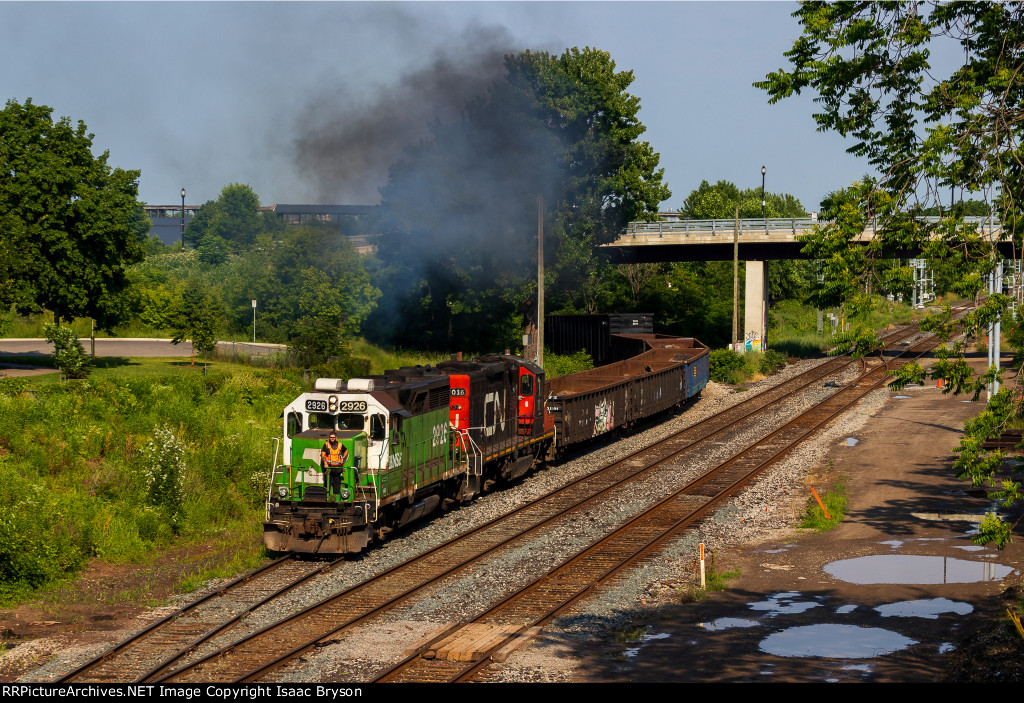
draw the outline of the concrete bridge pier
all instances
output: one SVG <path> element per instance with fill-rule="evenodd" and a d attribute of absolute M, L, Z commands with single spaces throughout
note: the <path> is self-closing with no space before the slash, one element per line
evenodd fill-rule
<path fill-rule="evenodd" d="M 751 342 L 754 349 L 763 351 L 766 338 L 769 287 L 768 268 L 768 261 L 749 260 L 745 262 L 746 268 L 744 317 L 744 342 Z"/>

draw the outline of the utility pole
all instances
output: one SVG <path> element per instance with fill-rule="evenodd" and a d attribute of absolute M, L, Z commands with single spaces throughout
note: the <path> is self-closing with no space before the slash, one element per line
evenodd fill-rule
<path fill-rule="evenodd" d="M 537 357 L 536 362 L 543 369 L 544 362 L 543 358 L 544 330 L 544 269 L 543 226 L 543 197 L 540 193 L 537 197 L 538 219 L 538 292 L 537 315 Z"/>
<path fill-rule="evenodd" d="M 738 248 L 739 226 L 739 206 L 737 205 L 735 209 L 734 224 L 734 266 L 733 275 L 734 283 L 733 306 L 732 335 L 733 349 L 735 350 L 739 341 L 739 291 L 738 268 Z"/>

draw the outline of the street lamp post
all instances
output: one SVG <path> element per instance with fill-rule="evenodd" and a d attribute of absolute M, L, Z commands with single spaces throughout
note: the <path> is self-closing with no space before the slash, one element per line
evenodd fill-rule
<path fill-rule="evenodd" d="M 185 234 L 185 201 L 186 191 L 184 187 L 182 187 L 180 192 L 182 203 L 180 222 L 181 252 L 185 252 L 185 242 L 184 238 Z"/>
<path fill-rule="evenodd" d="M 762 192 L 761 211 L 762 219 L 766 218 L 765 217 L 765 180 L 766 168 L 763 164 L 761 168 L 762 180 Z"/>

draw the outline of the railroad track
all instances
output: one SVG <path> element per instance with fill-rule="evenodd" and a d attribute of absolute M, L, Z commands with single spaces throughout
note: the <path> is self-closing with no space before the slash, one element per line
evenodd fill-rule
<path fill-rule="evenodd" d="M 720 440 L 723 433 L 733 431 L 738 423 L 841 370 L 856 362 L 842 358 L 832 359 L 807 372 L 647 448 L 610 464 L 593 474 L 480 527 L 428 553 L 422 554 L 367 581 L 352 587 L 294 616 L 280 621 L 222 649 L 172 669 L 151 680 L 180 682 L 199 681 L 245 681 L 258 679 L 315 647 L 320 641 L 337 635 L 408 601 L 419 592 L 502 547 L 527 538 L 558 520 L 571 519 L 572 512 L 621 490 L 629 490 L 630 483 L 656 471 L 658 467 L 691 451 L 697 452 L 710 441 Z M 917 331 L 911 330 L 888 337 L 888 343 L 896 347 Z"/>
<path fill-rule="evenodd" d="M 146 682 L 158 677 L 182 658 L 213 637 L 225 632 L 237 623 L 240 618 L 258 608 L 272 603 L 296 587 L 328 569 L 337 562 L 307 562 L 288 555 L 265 565 L 253 572 L 231 581 L 205 596 L 168 615 L 96 658 L 65 675 L 59 682 L 91 683 L 110 682 Z"/>
<path fill-rule="evenodd" d="M 886 384 L 887 363 L 865 371 L 855 383 L 849 385 L 704 475 L 689 483 L 599 541 L 581 551 L 553 571 L 534 580 L 471 621 L 455 625 L 421 646 L 407 658 L 377 676 L 372 682 L 463 682 L 485 679 L 490 657 L 527 631 L 536 631 L 629 569 L 656 555 L 685 529 L 694 526 L 769 467 L 785 457 L 803 441 L 872 391 Z M 489 626 L 501 635 L 491 638 L 486 648 L 477 652 L 473 661 L 459 661 L 435 656 L 457 637 L 460 629 L 472 626 Z M 935 348 L 939 342 L 932 337 L 909 350 L 920 355 Z"/>

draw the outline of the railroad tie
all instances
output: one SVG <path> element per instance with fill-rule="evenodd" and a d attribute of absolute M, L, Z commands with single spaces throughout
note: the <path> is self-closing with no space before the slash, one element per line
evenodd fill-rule
<path fill-rule="evenodd" d="M 521 625 L 494 625 L 478 623 L 472 623 L 463 627 L 434 646 L 422 653 L 422 658 L 455 661 L 479 661 L 487 651 L 514 635 L 513 640 L 501 648 L 495 656 L 495 661 L 502 661 L 513 651 L 524 644 L 537 634 L 534 627 L 528 632 L 520 633 Z M 496 658 L 500 652 L 501 658 Z"/>

